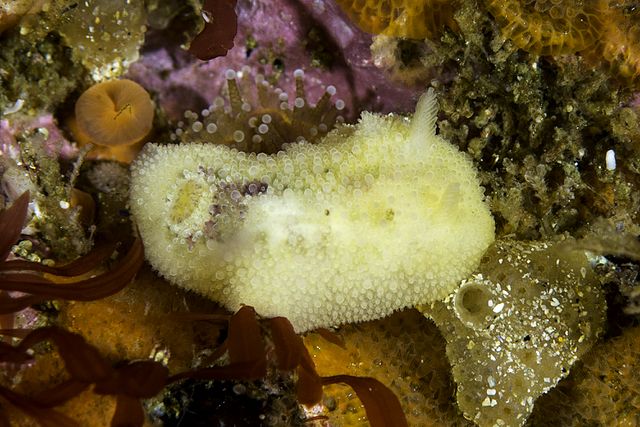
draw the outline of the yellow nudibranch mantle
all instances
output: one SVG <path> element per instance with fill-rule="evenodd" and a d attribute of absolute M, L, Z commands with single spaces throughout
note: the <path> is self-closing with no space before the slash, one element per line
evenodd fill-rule
<path fill-rule="evenodd" d="M 299 331 L 379 318 L 401 308 L 441 300 L 477 267 L 484 252 L 494 239 L 494 224 L 471 160 L 435 133 L 437 103 L 432 88 L 420 100 L 413 118 L 363 113 L 358 125 L 341 125 L 316 144 L 302 142 L 287 144 L 275 155 L 245 153 L 219 145 L 195 143 L 176 145 L 148 144 L 132 167 L 131 210 L 144 243 L 149 262 L 169 281 L 210 297 L 234 311 L 244 304 L 253 306 L 263 316 L 286 316 Z"/>

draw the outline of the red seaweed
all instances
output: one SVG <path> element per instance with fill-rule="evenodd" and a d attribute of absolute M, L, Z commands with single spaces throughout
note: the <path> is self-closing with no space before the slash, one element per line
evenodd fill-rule
<path fill-rule="evenodd" d="M 229 331 L 227 339 L 214 353 L 219 357 L 228 350 L 230 363 L 227 365 L 202 368 L 180 373 L 169 378 L 169 383 L 188 378 L 214 380 L 231 380 L 236 379 L 253 380 L 265 377 L 267 372 L 267 357 L 263 339 L 254 309 L 248 306 L 244 306 L 229 318 Z"/>
<path fill-rule="evenodd" d="M 135 239 L 127 253 L 107 272 L 90 278 L 67 283 L 55 283 L 55 278 L 49 279 L 32 273 L 39 270 L 41 266 L 36 263 L 27 263 L 23 265 L 28 268 L 32 264 L 35 268 L 18 272 L 0 272 L 0 290 L 7 291 L 18 291 L 32 295 L 12 297 L 5 293 L 0 294 L 0 313 L 10 313 L 18 311 L 36 303 L 51 299 L 63 299 L 77 301 L 89 301 L 104 298 L 118 292 L 132 280 L 144 261 L 143 247 L 140 239 Z M 102 256 L 106 252 L 99 247 L 96 251 Z M 93 258 L 92 252 L 87 257 Z"/>
<path fill-rule="evenodd" d="M 322 377 L 322 384 L 326 385 L 330 384 L 343 383 L 348 385 L 353 389 L 364 406 L 367 417 L 372 427 L 385 427 L 389 426 L 400 427 L 407 427 L 408 425 L 401 406 L 395 394 L 387 387 L 379 381 L 373 378 L 367 377 L 359 377 L 348 375 L 336 375 L 338 376 Z"/>
<path fill-rule="evenodd" d="M 87 343 L 83 337 L 56 327 L 44 327 L 32 331 L 15 347 L 6 344 L 0 345 L 0 362 L 20 360 L 24 362 L 33 358 L 28 351 L 37 344 L 44 341 L 50 341 L 54 343 L 69 375 L 70 379 L 32 397 L 21 395 L 6 387 L 0 387 L 0 395 L 44 426 L 59 426 L 78 427 L 76 422 L 50 408 L 60 405 L 79 394 L 93 384 L 93 391 L 97 394 L 116 396 L 116 407 L 111 426 L 143 426 L 144 414 L 140 399 L 153 397 L 163 389 L 167 381 L 168 369 L 158 362 L 152 361 L 137 361 L 127 363 L 114 367 L 103 357 L 95 347 Z"/>
<path fill-rule="evenodd" d="M 317 373 L 314 363 L 301 337 L 297 335 L 289 320 L 283 317 L 267 319 L 276 356 L 276 367 L 280 370 L 287 371 L 296 370 L 298 378 L 296 388 L 298 402 L 309 407 L 321 402 L 323 385 L 338 383 L 345 383 L 355 391 L 365 408 L 369 421 L 373 427 L 403 427 L 408 425 L 398 399 L 390 389 L 374 378 L 345 375 L 322 377 Z M 187 378 L 213 380 L 223 380 L 240 379 L 247 380 L 260 378 L 266 376 L 267 356 L 254 309 L 245 305 L 229 319 L 229 331 L 227 339 L 214 353 L 219 357 L 228 349 L 230 363 L 226 365 L 199 369 L 180 373 L 169 378 L 167 383 L 172 383 Z M 328 341 L 344 346 L 341 338 L 327 330 L 322 336 L 327 336 Z"/>
<path fill-rule="evenodd" d="M 50 341 L 56 346 L 70 378 L 59 384 L 30 397 L 24 396 L 6 387 L 0 387 L 0 396 L 45 426 L 77 427 L 74 421 L 52 409 L 64 403 L 93 385 L 93 393 L 116 396 L 116 409 L 111 422 L 112 426 L 141 426 L 145 420 L 141 400 L 155 396 L 167 385 L 187 378 L 207 380 L 253 380 L 263 378 L 267 375 L 268 356 L 257 316 L 252 307 L 245 306 L 228 318 L 229 326 L 227 339 L 216 352 L 219 356 L 228 351 L 230 364 L 192 370 L 169 376 L 168 369 L 160 363 L 151 360 L 126 362 L 114 366 L 80 335 L 55 327 L 44 327 L 31 331 L 15 346 L 0 342 L 0 363 L 10 363 L 23 364 L 34 360 L 29 350 L 41 342 Z M 321 402 L 323 385 L 345 383 L 355 391 L 365 408 L 369 421 L 373 427 L 407 426 L 400 403 L 391 390 L 374 378 L 340 375 L 328 377 L 319 377 L 312 359 L 300 336 L 296 334 L 290 322 L 284 317 L 270 319 L 268 323 L 276 355 L 277 369 L 290 371 L 296 369 L 298 377 L 296 391 L 298 402 L 308 406 Z M 0 427 L 8 423 L 0 411 Z M 19 330 L 14 335 L 23 335 L 23 331 Z"/>
<path fill-rule="evenodd" d="M 277 360 L 278 369 L 283 370 L 293 370 L 300 364 L 300 360 L 302 356 L 304 345 L 301 337 L 296 334 L 290 322 L 285 317 L 276 317 L 269 320 L 271 331 L 271 337 L 274 343 Z"/>
<path fill-rule="evenodd" d="M 207 61 L 217 57 L 226 55 L 227 51 L 233 47 L 233 43 L 237 30 L 237 16 L 235 10 L 236 0 L 205 0 L 202 10 L 202 15 L 205 22 L 204 28 L 191 42 L 189 51 L 199 59 Z"/>
<path fill-rule="evenodd" d="M 337 334 L 326 328 L 319 328 L 314 331 L 319 334 L 323 339 L 340 347 L 344 350 L 346 347 L 343 337 Z"/>
<path fill-rule="evenodd" d="M 143 247 L 140 239 L 135 239 L 126 254 L 107 272 L 87 279 L 81 279 L 68 283 L 56 283 L 56 277 L 75 277 L 86 273 L 95 268 L 112 254 L 116 246 L 110 243 L 99 245 L 86 255 L 66 265 L 52 267 L 24 260 L 6 260 L 10 253 L 12 245 L 19 239 L 22 228 L 26 221 L 29 193 L 25 192 L 7 209 L 0 213 L 0 275 L 0 315 L 14 313 L 32 305 L 51 299 L 64 299 L 78 301 L 87 301 L 103 298 L 118 292 L 132 280 L 144 261 Z M 17 291 L 28 295 L 11 296 L 8 291 Z M 42 273 L 51 274 L 50 278 L 43 277 Z"/>
<path fill-rule="evenodd" d="M 25 192 L 7 209 L 0 213 L 0 260 L 5 260 L 10 253 L 12 245 L 18 240 L 21 231 L 26 219 L 29 200 L 29 192 Z"/>

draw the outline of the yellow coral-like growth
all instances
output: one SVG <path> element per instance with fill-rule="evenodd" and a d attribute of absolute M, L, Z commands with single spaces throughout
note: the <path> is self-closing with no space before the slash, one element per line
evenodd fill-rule
<path fill-rule="evenodd" d="M 603 32 L 602 51 L 602 56 L 611 66 L 612 70 L 623 79 L 633 82 L 640 80 L 640 9 L 635 9 L 628 12 L 628 14 L 611 8 L 611 13 L 609 13 L 608 20 Z"/>
<path fill-rule="evenodd" d="M 336 334 L 344 341 L 344 348 L 329 342 L 316 333 L 309 334 L 304 338 L 305 344 L 313 358 L 318 372 L 326 376 L 341 374 L 373 377 L 386 384 L 399 398 L 410 426 L 471 426 L 471 422 L 465 420 L 457 408 L 454 398 L 455 387 L 450 374 L 450 367 L 445 354 L 445 343 L 436 326 L 415 310 L 404 310 L 385 319 L 340 328 Z M 330 418 L 331 425 L 356 426 L 364 427 L 369 425 L 362 405 L 350 388 L 338 384 L 324 387 L 324 414 Z"/>
<path fill-rule="evenodd" d="M 602 17 L 607 7 L 607 1 L 599 0 L 576 1 L 570 0 L 487 0 L 486 4 L 489 11 L 496 19 L 504 37 L 509 39 L 518 47 L 526 51 L 542 55 L 559 55 L 578 52 L 594 45 L 598 40 L 602 26 Z"/>
<path fill-rule="evenodd" d="M 504 37 L 512 41 L 515 46 L 528 52 L 541 55 L 556 55 L 571 54 L 579 52 L 592 63 L 599 64 L 605 62 L 613 73 L 624 81 L 635 85 L 640 78 L 640 10 L 627 0 L 486 0 L 486 7 L 496 20 Z"/>
<path fill-rule="evenodd" d="M 337 0 L 337 2 L 352 20 L 365 31 L 372 33 L 396 37 L 402 37 L 420 39 L 437 37 L 442 31 L 445 26 L 455 30 L 459 29 L 453 18 L 456 2 L 449 0 L 426 0 L 422 1 L 408 0 Z"/>
<path fill-rule="evenodd" d="M 640 326 L 625 331 L 622 335 L 600 344 L 587 353 L 580 364 L 572 371 L 570 376 L 559 384 L 557 389 L 542 397 L 537 403 L 531 420 L 533 425 L 591 426 L 636 426 L 640 424 L 640 377 L 637 372 L 640 367 Z"/>

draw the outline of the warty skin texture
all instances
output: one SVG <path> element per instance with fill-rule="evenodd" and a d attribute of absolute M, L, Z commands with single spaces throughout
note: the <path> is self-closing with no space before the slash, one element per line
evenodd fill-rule
<path fill-rule="evenodd" d="M 482 255 L 494 238 L 494 223 L 483 196 L 472 161 L 434 133 L 437 105 L 432 89 L 420 99 L 413 119 L 394 115 L 380 116 L 364 112 L 358 124 L 340 126 L 316 144 L 294 143 L 275 155 L 242 153 L 224 146 L 197 143 L 176 145 L 149 144 L 132 166 L 131 211 L 143 239 L 148 259 L 158 272 L 175 284 L 206 295 L 234 311 L 244 304 L 253 306 L 262 316 L 286 316 L 299 331 L 379 318 L 401 308 L 442 299 L 476 268 Z"/>

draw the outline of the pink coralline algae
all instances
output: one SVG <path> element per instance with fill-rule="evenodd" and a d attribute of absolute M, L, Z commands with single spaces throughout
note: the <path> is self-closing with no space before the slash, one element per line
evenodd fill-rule
<path fill-rule="evenodd" d="M 141 60 L 131 66 L 128 76 L 157 94 L 157 100 L 171 121 L 181 120 L 184 110 L 200 111 L 207 107 L 223 90 L 226 84 L 225 70 L 249 69 L 252 79 L 259 74 L 264 75 L 268 82 L 284 89 L 292 99 L 295 95 L 294 69 L 302 69 L 305 73 L 305 89 L 308 99 L 319 99 L 330 84 L 337 88 L 336 97 L 345 101 L 346 120 L 352 120 L 364 109 L 381 112 L 407 112 L 412 110 L 422 89 L 389 82 L 388 76 L 374 65 L 370 52 L 371 36 L 358 29 L 333 2 L 321 0 L 259 0 L 255 1 L 241 0 L 237 3 L 238 29 L 233 48 L 226 55 L 206 62 L 195 59 L 176 44 L 166 41 L 158 41 L 142 55 Z M 149 34 L 147 39 L 170 37 L 172 34 Z"/>
<path fill-rule="evenodd" d="M 77 156 L 77 149 L 65 138 L 52 114 L 45 113 L 35 117 L 21 116 L 12 119 L 7 118 L 0 120 L 0 153 L 16 159 L 19 154 L 19 148 L 16 138 L 22 136 L 27 136 L 33 133 L 37 133 L 42 136 L 43 146 L 46 154 L 52 157 L 59 157 L 63 159 L 70 159 Z"/>

